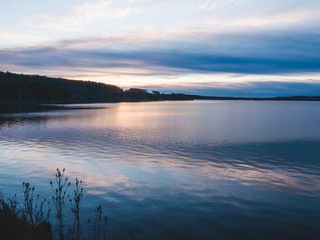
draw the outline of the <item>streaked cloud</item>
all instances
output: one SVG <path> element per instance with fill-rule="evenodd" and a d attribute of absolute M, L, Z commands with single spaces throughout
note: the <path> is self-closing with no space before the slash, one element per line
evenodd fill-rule
<path fill-rule="evenodd" d="M 22 48 L 1 50 L 2 59 L 0 60 L 1 64 L 9 64 L 33 67 L 48 68 L 55 66 L 81 68 L 133 68 L 147 69 L 153 75 L 174 75 L 184 73 L 208 73 L 223 72 L 253 74 L 263 74 L 311 72 L 318 72 L 320 65 L 320 48 L 318 44 L 320 40 L 320 34 L 301 34 L 293 32 L 285 32 L 278 35 L 261 33 L 257 34 L 252 33 L 248 35 L 234 34 L 226 34 L 220 35 L 208 34 L 196 37 L 190 41 L 181 39 L 181 35 L 175 38 L 146 40 L 141 38 L 136 41 L 132 37 L 92 39 L 85 41 L 62 42 L 48 46 L 44 46 L 29 48 Z"/>

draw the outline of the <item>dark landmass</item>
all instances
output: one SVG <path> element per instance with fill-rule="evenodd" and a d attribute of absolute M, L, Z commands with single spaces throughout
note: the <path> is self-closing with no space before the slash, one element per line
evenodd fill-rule
<path fill-rule="evenodd" d="M 258 100 L 313 101 L 320 101 L 320 96 L 298 96 L 286 97 L 264 98 L 223 97 L 192 95 L 176 93 L 166 94 L 155 91 L 149 92 L 143 89 L 133 88 L 128 90 L 124 90 L 114 85 L 100 83 L 89 81 L 70 80 L 61 78 L 54 78 L 37 75 L 33 75 L 17 74 L 9 72 L 0 72 L 0 105 L 8 107 L 19 105 L 27 106 L 33 108 L 35 104 L 47 104 L 70 103 L 85 103 L 108 102 L 126 102 L 145 101 L 188 100 L 244 100 Z"/>
<path fill-rule="evenodd" d="M 200 99 L 205 100 L 248 100 L 275 101 L 320 101 L 320 96 L 298 96 L 280 97 L 265 98 L 249 97 L 223 97 L 207 96 L 191 95 L 195 98 L 193 99 L 202 100 Z"/>
<path fill-rule="evenodd" d="M 46 103 L 50 104 L 59 103 L 90 103 L 99 102 L 150 101 L 179 100 L 192 100 L 194 99 L 192 95 L 179 94 L 164 94 L 157 91 L 152 91 L 151 93 L 144 89 L 132 88 L 128 90 L 124 90 L 116 86 L 112 85 L 88 81 L 71 80 L 60 78 L 53 78 L 44 76 L 34 75 L 16 74 L 8 72 L 0 72 L 0 102 L 4 104 L 15 104 L 19 103 L 28 104 Z"/>

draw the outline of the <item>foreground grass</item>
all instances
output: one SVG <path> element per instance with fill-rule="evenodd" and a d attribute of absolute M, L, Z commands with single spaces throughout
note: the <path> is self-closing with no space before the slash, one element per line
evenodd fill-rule
<path fill-rule="evenodd" d="M 58 168 L 54 181 L 50 181 L 50 185 L 52 190 L 53 195 L 51 199 L 45 199 L 41 200 L 39 195 L 35 195 L 35 188 L 24 182 L 22 184 L 24 198 L 22 204 L 17 201 L 16 195 L 5 200 L 0 192 L 0 240 L 54 240 L 52 239 L 64 240 L 72 239 L 79 240 L 85 239 L 94 240 L 106 239 L 107 228 L 108 220 L 107 216 L 102 216 L 102 207 L 99 206 L 94 209 L 94 218 L 87 221 L 88 227 L 87 233 L 83 233 L 80 218 L 80 205 L 83 195 L 83 189 L 81 180 L 76 179 L 71 196 L 69 193 L 69 189 L 72 185 L 68 178 L 64 176 L 65 168 L 61 172 Z M 75 223 L 71 226 L 64 224 L 64 215 L 72 213 Z M 54 226 L 50 221 L 50 214 L 54 214 L 56 220 Z M 134 239 L 137 237 L 130 231 L 130 236 Z M 69 213 L 66 212 L 68 209 Z"/>

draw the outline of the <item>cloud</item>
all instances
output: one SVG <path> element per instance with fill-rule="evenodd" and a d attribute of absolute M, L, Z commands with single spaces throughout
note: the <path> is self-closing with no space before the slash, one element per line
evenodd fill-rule
<path fill-rule="evenodd" d="M 75 41 L 63 41 L 51 45 L 28 48 L 14 48 L 0 51 L 0 66 L 10 66 L 9 70 L 22 69 L 24 73 L 31 72 L 54 76 L 58 76 L 101 81 L 126 87 L 140 87 L 168 92 L 180 92 L 206 95 L 229 96 L 262 96 L 305 95 L 319 95 L 320 89 L 320 48 L 318 44 L 320 36 L 314 33 L 302 34 L 292 31 L 290 32 L 283 32 L 239 34 L 225 34 L 217 35 L 212 33 L 198 34 L 197 37 L 189 38 L 190 32 L 175 34 L 167 34 L 151 36 L 145 35 L 129 35 L 90 39 Z"/>
<path fill-rule="evenodd" d="M 56 9 L 53 11 L 35 14 L 30 16 L 26 19 L 26 25 L 34 27 L 40 27 L 48 29 L 63 30 L 71 30 L 71 31 L 84 29 L 88 25 L 89 25 L 97 20 L 99 20 L 101 25 L 108 23 L 109 22 L 101 22 L 102 21 L 109 21 L 113 19 L 121 18 L 125 17 L 130 14 L 139 13 L 145 9 L 142 7 L 137 7 L 128 1 L 124 1 L 121 5 L 118 1 L 91 0 L 87 0 L 77 4 L 67 6 L 67 7 Z"/>
<path fill-rule="evenodd" d="M 304 1 L 285 1 L 280 3 L 277 1 L 272 0 L 265 2 L 249 0 L 211 0 L 194 1 L 190 0 L 180 1 L 172 1 L 166 0 L 160 1 L 138 0 L 133 1 L 129 0 L 120 1 L 112 0 L 105 1 L 99 0 L 87 0 L 79 3 L 44 12 L 31 15 L 25 18 L 26 26 L 54 30 L 89 32 L 101 33 L 105 31 L 114 33 L 115 32 L 137 31 L 142 28 L 150 30 L 153 29 L 163 30 L 184 28 L 185 29 L 215 29 L 221 31 L 232 31 L 241 29 L 244 31 L 249 28 L 260 27 L 282 27 L 286 25 L 309 23 L 313 21 L 319 22 L 320 18 L 318 13 L 320 9 L 320 3 L 314 0 Z"/>
<path fill-rule="evenodd" d="M 181 36 L 171 38 L 155 39 L 151 37 L 148 42 L 147 37 L 135 40 L 131 36 L 119 38 L 105 38 L 67 42 L 62 42 L 48 46 L 43 46 L 31 48 L 25 48 L 9 49 L 0 51 L 1 56 L 0 63 L 21 66 L 39 68 L 61 67 L 80 68 L 113 69 L 148 69 L 150 74 L 159 75 L 173 75 L 189 73 L 215 73 L 220 72 L 250 74 L 279 74 L 313 72 L 319 72 L 320 66 L 320 35 L 311 33 L 301 35 L 295 32 L 285 32 L 280 34 L 275 32 L 271 34 L 259 33 L 246 35 L 236 34 L 225 34 L 221 35 L 211 34 L 203 34 L 190 40 Z"/>
<path fill-rule="evenodd" d="M 247 76 L 242 82 L 256 82 L 248 76 L 259 79 L 261 75 L 275 76 L 312 75 L 316 80 L 320 70 L 320 18 L 318 13 L 320 9 L 319 1 L 311 0 L 307 1 L 295 0 L 273 1 L 238 0 L 198 1 L 171 1 L 167 0 L 159 1 L 136 0 L 114 1 L 89 0 L 29 16 L 24 26 L 29 30 L 33 29 L 37 34 L 28 33 L 17 31 L 24 41 L 19 48 L 0 47 L 0 62 L 1 70 L 19 71 L 27 73 L 38 73 L 47 75 L 91 79 L 106 79 L 116 85 L 115 78 L 123 86 L 143 85 L 148 86 L 166 86 L 170 89 L 175 84 L 188 80 L 183 86 L 201 91 L 207 87 L 220 89 L 215 79 L 219 74 L 230 75 L 238 74 Z M 232 77 L 227 78 L 223 77 L 221 89 L 230 89 L 228 83 L 241 89 L 250 89 L 250 85 L 243 85 L 233 82 Z M 1 43 L 16 37 L 5 32 L 0 35 L 6 37 Z M 256 85 L 260 90 L 269 86 Z M 274 82 L 269 78 L 260 82 Z M 311 94 L 312 90 L 307 83 L 306 87 Z M 290 90 L 282 85 L 281 91 Z M 28 47 L 31 42 L 35 43 L 33 47 Z M 298 81 L 306 81 L 301 77 Z M 207 76 L 214 76 L 211 80 Z"/>

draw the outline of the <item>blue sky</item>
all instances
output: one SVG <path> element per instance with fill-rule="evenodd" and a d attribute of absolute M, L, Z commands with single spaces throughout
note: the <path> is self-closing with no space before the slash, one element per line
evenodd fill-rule
<path fill-rule="evenodd" d="M 178 92 L 224 96 L 277 96 L 300 95 L 320 95 L 320 0 L 284 0 L 280 1 L 268 0 L 146 0 L 60 0 L 50 1 L 28 0 L 3 0 L 0 9 L 0 70 L 96 81 L 114 84 L 124 88 L 135 87 L 159 90 L 163 92 Z"/>

